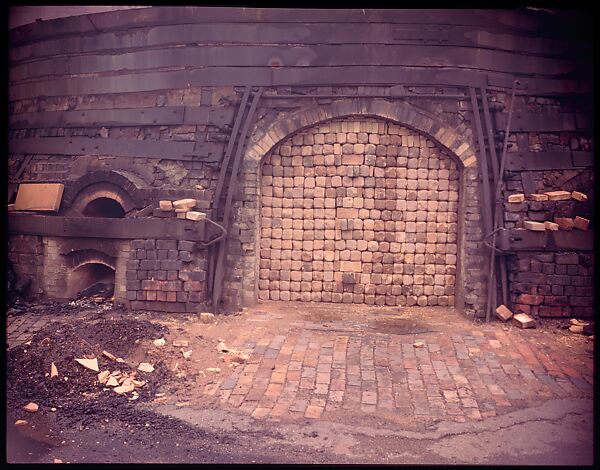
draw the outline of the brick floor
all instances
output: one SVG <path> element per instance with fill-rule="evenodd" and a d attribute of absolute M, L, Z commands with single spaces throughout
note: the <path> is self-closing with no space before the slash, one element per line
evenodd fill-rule
<path fill-rule="evenodd" d="M 586 340 L 577 336 L 578 343 L 569 344 L 574 337 L 564 332 L 557 334 L 544 328 L 523 330 L 500 323 L 474 324 L 448 308 L 369 308 L 335 304 L 266 303 L 248 311 L 238 337 L 232 344 L 252 351 L 250 359 L 236 369 L 224 371 L 218 382 L 209 384 L 199 391 L 226 407 L 232 407 L 257 419 L 327 419 L 341 413 L 362 413 L 388 419 L 407 417 L 438 420 L 475 421 L 507 413 L 523 407 L 536 406 L 552 398 L 592 397 L 593 391 L 593 356 L 583 346 Z M 9 348 L 27 342 L 51 318 L 25 315 L 7 318 L 7 344 Z M 411 318 L 423 324 L 418 333 L 398 334 L 372 328 L 369 319 L 384 315 L 389 318 Z M 333 318 L 325 323 L 318 316 L 326 312 Z M 415 341 L 423 341 L 423 348 L 414 348 Z"/>
<path fill-rule="evenodd" d="M 250 362 L 244 366 L 239 383 L 256 382 L 262 371 L 271 370 L 274 363 L 280 366 L 269 375 L 269 383 L 262 386 L 259 392 L 248 391 L 246 395 L 232 393 L 227 404 L 243 410 L 246 399 L 254 402 L 272 394 L 281 393 L 269 412 L 270 416 L 282 417 L 327 418 L 329 414 L 342 409 L 383 416 L 391 414 L 453 420 L 458 422 L 475 421 L 502 414 L 524 406 L 533 406 L 551 398 L 592 395 L 593 381 L 592 357 L 579 354 L 566 355 L 559 349 L 553 349 L 557 339 L 545 331 L 521 330 L 498 323 L 474 324 L 462 318 L 459 327 L 451 320 L 459 315 L 450 309 L 433 309 L 439 320 L 453 326 L 452 335 L 442 330 L 403 335 L 361 330 L 360 325 L 352 332 L 342 331 L 349 326 L 340 320 L 340 329 L 316 328 L 318 321 L 292 321 L 280 331 L 269 331 L 268 326 L 262 329 Z M 268 414 L 260 405 L 256 408 L 248 407 L 257 419 Z M 424 342 L 424 347 L 417 349 L 412 345 L 416 340 Z M 419 315 L 419 308 L 411 311 Z M 286 304 L 281 303 L 282 312 Z"/>

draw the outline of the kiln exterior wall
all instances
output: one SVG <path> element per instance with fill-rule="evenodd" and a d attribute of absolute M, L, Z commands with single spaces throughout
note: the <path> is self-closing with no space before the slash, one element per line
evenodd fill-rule
<path fill-rule="evenodd" d="M 257 301 L 259 273 L 260 162 L 277 143 L 318 122 L 356 114 L 387 119 L 414 129 L 461 159 L 458 218 L 465 225 L 458 231 L 457 284 L 464 287 L 456 302 L 470 315 L 481 316 L 485 297 L 487 252 L 483 245 L 480 198 L 479 151 L 474 134 L 467 86 L 488 87 L 492 115 L 498 132 L 506 121 L 512 80 L 520 78 L 514 110 L 532 115 L 537 129 L 518 128 L 525 121 L 517 120 L 509 141 L 509 153 L 530 152 L 592 152 L 594 144 L 589 122 L 591 116 L 590 41 L 586 39 L 581 16 L 566 13 L 558 18 L 530 11 L 431 11 L 405 10 L 329 11 L 237 8 L 157 7 L 93 15 L 94 28 L 86 16 L 33 24 L 10 31 L 8 178 L 13 178 L 24 159 L 33 157 L 20 178 L 24 182 L 63 182 L 67 189 L 81 177 L 100 170 L 126 171 L 138 178 L 145 191 L 136 211 L 163 198 L 197 197 L 209 208 L 215 188 L 220 158 L 225 150 L 245 85 L 265 87 L 251 130 L 239 188 L 235 188 L 234 219 L 229 235 L 224 300 L 232 308 Z M 125 296 L 134 308 L 199 308 L 206 295 L 206 280 L 186 278 L 186 271 L 201 279 L 207 268 L 205 249 L 191 250 L 192 261 L 175 258 L 159 259 L 158 240 L 131 241 L 126 265 Z M 530 154 L 524 158 L 538 190 L 575 189 L 589 193 L 588 204 L 505 206 L 505 225 L 519 227 L 525 218 L 534 220 L 564 213 L 592 215 L 593 181 L 590 161 L 575 168 L 536 169 Z M 17 236 L 9 254 L 22 274 L 33 277 L 36 292 L 42 289 L 43 252 L 55 257 L 54 246 L 31 236 L 32 248 L 25 248 Z M 516 277 L 532 267 L 523 263 L 510 263 L 512 299 L 523 293 L 536 294 L 533 284 L 523 292 Z M 509 170 L 503 197 L 523 190 L 522 172 Z M 59 290 L 60 281 L 50 270 L 48 289 Z M 298 123 L 277 127 L 288 115 L 298 115 Z M 393 97 L 405 93 L 423 96 L 406 100 Z M 326 95 L 315 99 L 293 98 L 305 94 Z M 339 103 L 343 113 L 326 114 Z M 363 95 L 379 95 L 383 103 L 367 98 Z M 408 101 L 419 113 L 401 107 Z M 163 261 L 183 263 L 168 269 Z M 393 116 L 392 107 L 402 108 L 401 115 Z M 495 134 L 496 145 L 502 144 L 502 134 Z M 261 141 L 264 132 L 278 128 Z"/>

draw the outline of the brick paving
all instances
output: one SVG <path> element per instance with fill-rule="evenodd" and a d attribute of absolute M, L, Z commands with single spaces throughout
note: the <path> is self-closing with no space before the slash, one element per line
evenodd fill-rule
<path fill-rule="evenodd" d="M 593 391 L 593 356 L 585 338 L 564 332 L 556 334 L 547 329 L 522 330 L 502 323 L 474 324 L 447 307 L 406 308 L 402 309 L 353 307 L 354 316 L 344 312 L 352 307 L 327 304 L 284 303 L 268 302 L 249 311 L 242 321 L 246 323 L 231 346 L 252 352 L 249 360 L 205 386 L 200 392 L 207 397 L 217 398 L 222 406 L 234 408 L 257 419 L 337 419 L 345 413 L 359 413 L 392 420 L 413 419 L 425 421 L 451 420 L 459 422 L 474 421 L 537 405 L 554 398 L 592 397 Z M 24 343 L 52 318 L 28 315 L 7 318 L 7 348 Z M 420 330 L 403 334 L 373 327 L 372 320 L 381 316 L 397 320 L 414 319 Z M 320 315 L 334 312 L 325 322 Z M 413 345 L 416 341 L 424 343 L 419 349 Z"/>
<path fill-rule="evenodd" d="M 442 321 L 442 328 L 415 334 L 392 334 L 371 330 L 343 320 L 319 327 L 318 321 L 304 320 L 291 322 L 277 331 L 271 331 L 269 323 L 272 313 L 253 312 L 248 318 L 257 339 L 254 345 L 241 336 L 234 345 L 254 350 L 249 361 L 218 387 L 222 392 L 231 391 L 223 402 L 258 419 L 303 418 L 328 418 L 343 410 L 388 418 L 396 416 L 461 422 L 479 420 L 536 405 L 553 398 L 591 396 L 593 388 L 593 358 L 574 348 L 569 355 L 552 332 L 544 330 L 524 330 L 498 323 L 476 325 L 462 318 L 451 309 L 435 308 L 425 311 L 414 308 L 401 310 L 414 315 L 427 314 Z M 423 348 L 414 348 L 415 341 L 424 342 Z"/>

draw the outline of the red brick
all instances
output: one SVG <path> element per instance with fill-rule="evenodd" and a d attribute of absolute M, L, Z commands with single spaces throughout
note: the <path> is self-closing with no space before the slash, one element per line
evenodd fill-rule
<path fill-rule="evenodd" d="M 561 307 L 555 306 L 540 306 L 539 309 L 539 316 L 547 317 L 551 317 L 554 316 L 559 317 L 563 315 L 563 311 Z"/>
<path fill-rule="evenodd" d="M 177 300 L 177 292 L 173 291 L 172 291 L 165 293 L 167 294 L 166 301 L 171 302 L 176 302 Z"/>
<path fill-rule="evenodd" d="M 517 302 L 520 303 L 528 305 L 539 305 L 543 302 L 544 298 L 544 297 L 540 295 L 526 294 L 522 294 L 517 297 Z"/>

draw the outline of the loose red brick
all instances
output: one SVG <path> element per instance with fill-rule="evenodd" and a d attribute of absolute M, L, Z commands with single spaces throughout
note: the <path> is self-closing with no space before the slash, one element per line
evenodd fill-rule
<path fill-rule="evenodd" d="M 590 222 L 588 219 L 578 216 L 576 216 L 574 220 L 574 228 L 585 231 L 587 230 Z"/>

